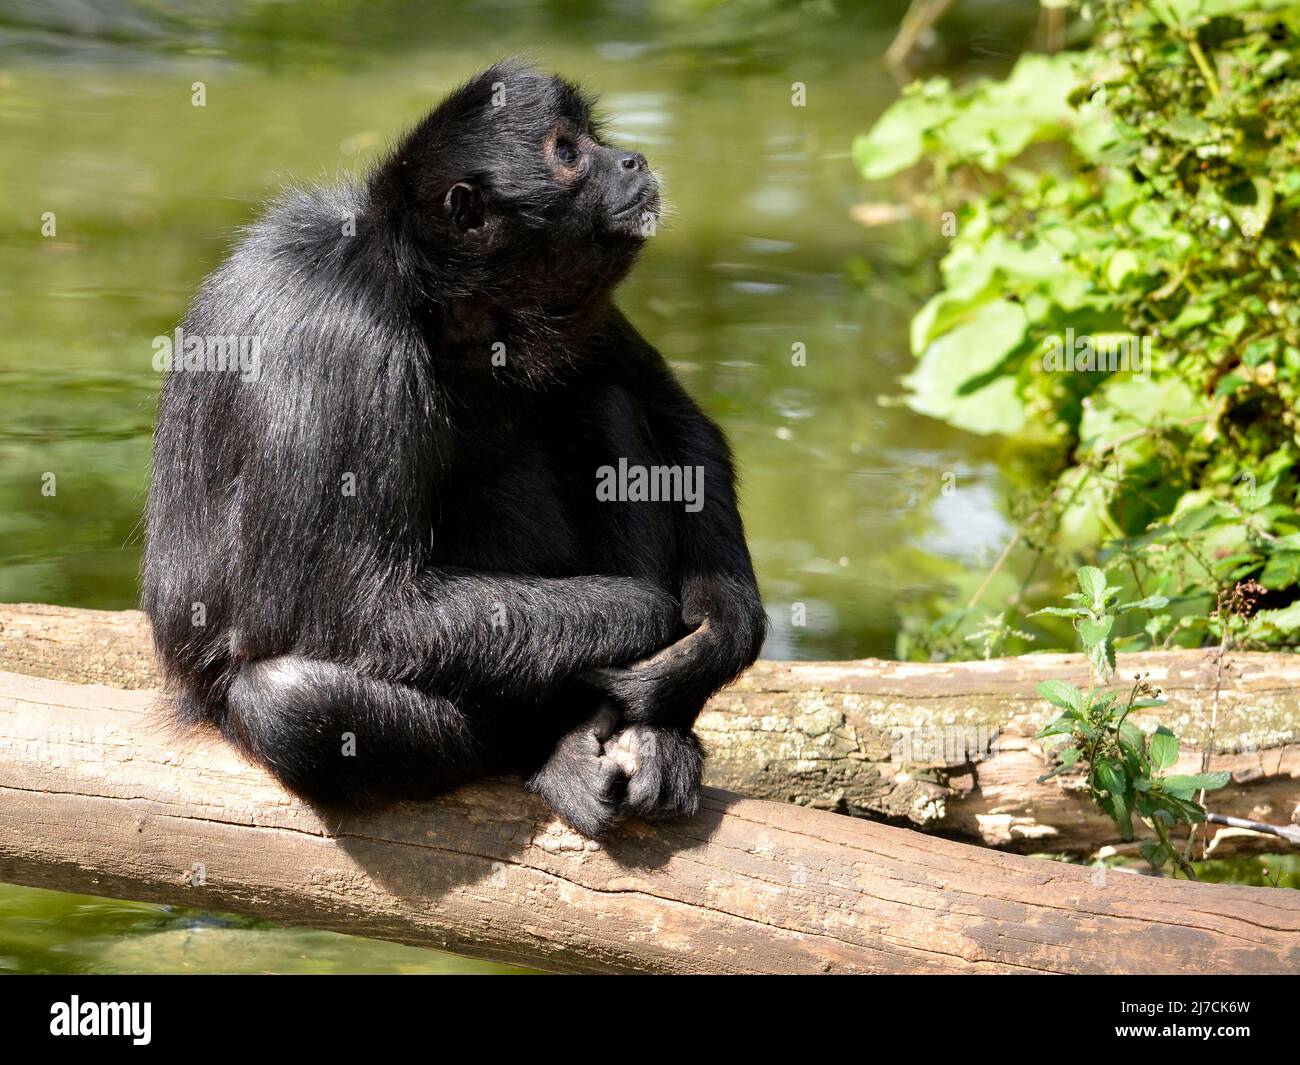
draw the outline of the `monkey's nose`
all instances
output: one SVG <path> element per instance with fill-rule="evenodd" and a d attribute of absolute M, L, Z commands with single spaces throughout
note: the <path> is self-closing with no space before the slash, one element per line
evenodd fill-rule
<path fill-rule="evenodd" d="M 647 167 L 647 162 L 643 154 L 639 153 L 632 153 L 623 157 L 620 161 L 621 167 L 627 170 L 645 170 Z"/>

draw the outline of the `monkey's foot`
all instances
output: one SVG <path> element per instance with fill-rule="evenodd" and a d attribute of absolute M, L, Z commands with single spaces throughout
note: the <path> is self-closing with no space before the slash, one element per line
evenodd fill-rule
<path fill-rule="evenodd" d="M 596 718 L 563 736 L 544 765 L 527 782 L 528 789 L 539 795 L 567 823 L 587 838 L 598 839 L 606 836 L 618 817 L 629 778 L 619 762 L 602 751 L 602 739 L 607 735 Z"/>
<path fill-rule="evenodd" d="M 699 809 L 703 754 L 699 740 L 689 731 L 640 725 L 633 725 L 622 730 L 604 744 L 605 756 L 616 763 L 627 777 L 625 793 L 618 812 L 620 816 L 656 821 L 694 815 Z"/>

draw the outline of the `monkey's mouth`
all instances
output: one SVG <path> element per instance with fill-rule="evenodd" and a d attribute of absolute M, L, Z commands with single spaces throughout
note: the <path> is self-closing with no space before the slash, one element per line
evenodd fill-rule
<path fill-rule="evenodd" d="M 614 221 L 621 221 L 628 220 L 641 221 L 647 218 L 658 218 L 660 206 L 660 197 L 657 185 L 653 185 L 638 194 L 630 203 L 611 214 L 610 218 Z"/>

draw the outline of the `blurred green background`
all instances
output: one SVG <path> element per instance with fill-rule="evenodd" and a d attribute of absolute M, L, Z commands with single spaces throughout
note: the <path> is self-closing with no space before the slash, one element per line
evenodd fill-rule
<path fill-rule="evenodd" d="M 135 606 L 142 508 L 158 379 L 150 340 L 174 327 L 198 281 L 219 262 L 234 233 L 281 184 L 356 171 L 454 84 L 504 54 L 520 51 L 598 91 L 614 137 L 645 152 L 667 183 L 671 214 L 623 291 L 623 307 L 730 435 L 742 469 L 744 513 L 773 627 L 767 658 L 843 658 L 893 655 L 900 613 L 983 571 L 1008 536 L 995 446 L 885 402 L 910 366 L 906 323 L 933 286 L 940 243 L 915 227 L 861 227 L 849 213 L 866 195 L 848 149 L 899 91 L 881 59 L 907 1 L 654 0 L 455 3 L 240 0 L 226 3 L 48 0 L 0 3 L 0 599 L 113 609 Z M 491 971 L 495 968 L 413 949 L 146 906 L 0 887 L 0 971 Z M 971 0 L 956 7 L 924 51 L 923 64 L 956 77 L 1004 73 L 1034 33 L 1037 0 Z M 940 496 L 944 474 L 958 474 L 964 491 Z M 193 83 L 204 82 L 207 106 L 192 106 Z M 805 85 L 806 106 L 791 105 L 792 83 Z M 791 625 L 793 604 L 806 605 L 807 625 Z M 41 494 L 44 474 L 56 474 L 57 495 Z M 805 345 L 806 366 L 791 365 L 793 345 Z M 53 212 L 56 234 L 41 235 L 45 213 Z"/>

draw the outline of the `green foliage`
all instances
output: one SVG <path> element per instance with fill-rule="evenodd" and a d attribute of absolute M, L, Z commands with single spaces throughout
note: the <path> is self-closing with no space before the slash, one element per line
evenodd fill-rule
<path fill-rule="evenodd" d="M 1079 591 L 1066 597 L 1071 606 L 1047 608 L 1040 612 L 1072 618 L 1092 668 L 1093 682 L 1086 692 L 1062 681 L 1042 681 L 1037 693 L 1062 712 L 1038 733 L 1037 738 L 1065 741 L 1055 752 L 1059 764 L 1038 783 L 1072 769 L 1082 769 L 1092 801 L 1113 820 L 1123 841 L 1132 841 L 1134 815 L 1152 827 L 1157 839 L 1142 843 L 1142 853 L 1156 870 L 1172 859 L 1186 869 L 1169 839 L 1168 830 L 1179 823 L 1192 825 L 1205 821 L 1205 810 L 1193 797 L 1196 792 L 1217 789 L 1229 781 L 1228 772 L 1191 775 L 1163 774 L 1178 761 L 1180 742 L 1170 729 L 1160 725 L 1150 736 L 1128 719 L 1132 711 L 1165 705 L 1158 691 L 1139 675 L 1125 700 L 1118 693 L 1097 690 L 1096 683 L 1109 681 L 1116 667 L 1110 635 L 1116 616 L 1129 611 L 1158 609 L 1165 604 L 1159 597 L 1120 605 L 1115 602 L 1121 589 L 1110 586 L 1101 570 L 1086 566 L 1077 573 Z"/>
<path fill-rule="evenodd" d="M 1105 574 L 1095 567 L 1085 566 L 1078 571 L 1077 578 L 1080 590 L 1065 597 L 1073 605 L 1066 607 L 1046 607 L 1035 614 L 1067 617 L 1074 621 L 1081 641 L 1095 674 L 1108 681 L 1115 669 L 1115 655 L 1112 634 L 1116 616 L 1136 610 L 1158 611 L 1169 604 L 1164 596 L 1150 596 L 1138 601 L 1116 606 L 1115 601 L 1123 589 L 1108 584 Z"/>
<path fill-rule="evenodd" d="M 986 616 L 973 632 L 964 637 L 966 642 L 972 644 L 982 644 L 982 655 L 986 660 L 1003 654 L 1008 639 L 1015 638 L 1026 640 L 1034 640 L 1033 635 L 1014 628 L 1008 621 L 1006 611 L 998 614 Z"/>
<path fill-rule="evenodd" d="M 913 85 L 852 148 L 863 176 L 880 179 L 925 162 L 933 174 L 917 213 L 939 218 L 953 243 L 941 266 L 942 287 L 913 319 L 911 341 L 918 364 L 905 381 L 911 407 L 970 431 L 1011 435 L 1034 452 L 1050 484 L 1022 540 L 1071 566 L 1077 556 L 1122 563 L 1126 591 L 1167 597 L 1171 609 L 1115 636 L 1125 647 L 1198 646 L 1226 638 L 1245 646 L 1288 648 L 1300 645 L 1300 479 L 1300 41 L 1300 5 L 1271 0 L 1107 1 L 1097 8 L 1094 44 L 1082 52 L 1022 57 L 1007 79 L 955 87 L 941 78 Z M 1217 605 L 1244 581 L 1258 587 L 1251 610 L 1225 613 Z"/>

